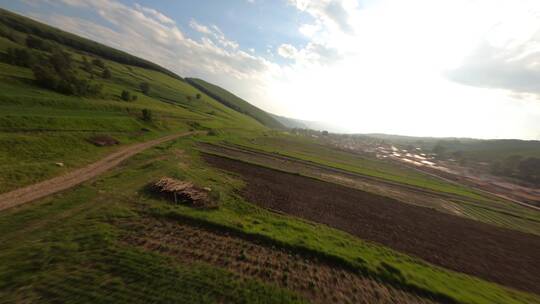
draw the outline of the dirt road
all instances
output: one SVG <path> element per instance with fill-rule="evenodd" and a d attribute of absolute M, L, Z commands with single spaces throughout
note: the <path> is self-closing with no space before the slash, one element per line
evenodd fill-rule
<path fill-rule="evenodd" d="M 149 148 L 168 141 L 181 137 L 193 134 L 195 132 L 186 132 L 177 134 L 170 135 L 156 139 L 124 147 L 100 160 L 93 163 L 85 167 L 75 170 L 64 175 L 59 176 L 6 193 L 0 194 L 0 211 L 27 203 L 32 201 L 75 186 L 101 174 L 120 164 L 121 162 L 138 153 Z"/>

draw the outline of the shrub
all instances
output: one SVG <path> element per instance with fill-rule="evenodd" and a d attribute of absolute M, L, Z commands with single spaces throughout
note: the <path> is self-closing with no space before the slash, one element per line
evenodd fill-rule
<path fill-rule="evenodd" d="M 92 61 L 92 65 L 93 64 L 98 67 L 104 69 L 105 67 L 105 66 L 104 62 L 100 59 L 93 59 Z"/>
<path fill-rule="evenodd" d="M 131 96 L 131 100 L 134 101 L 136 101 L 138 98 L 138 96 L 134 94 L 134 95 Z"/>
<path fill-rule="evenodd" d="M 59 83 L 61 79 L 59 78 L 57 74 L 51 66 L 43 64 L 32 66 L 32 70 L 37 84 L 48 89 L 57 90 Z"/>
<path fill-rule="evenodd" d="M 148 109 L 143 109 L 142 112 L 142 118 L 144 121 L 148 121 L 148 122 L 152 121 L 153 117 L 152 116 L 152 111 Z"/>
<path fill-rule="evenodd" d="M 70 81 L 66 79 L 61 79 L 58 83 L 56 89 L 56 91 L 66 95 L 76 95 L 77 91 L 75 85 Z"/>
<path fill-rule="evenodd" d="M 93 73 L 93 68 L 92 64 L 88 61 L 86 57 L 83 57 L 82 69 L 87 72 L 91 74 Z"/>
<path fill-rule="evenodd" d="M 64 76 L 64 78 L 68 78 L 69 74 L 72 74 L 72 71 L 70 71 L 72 68 L 72 61 L 71 54 L 70 54 L 59 49 L 57 49 L 53 51 L 52 55 L 49 59 L 50 64 L 51 64 L 58 73 Z"/>
<path fill-rule="evenodd" d="M 520 161 L 519 165 L 517 166 L 518 172 L 518 177 L 526 181 L 534 183 L 538 183 L 540 180 L 540 159 L 535 157 L 530 157 Z"/>
<path fill-rule="evenodd" d="M 121 99 L 125 101 L 130 101 L 131 99 L 131 95 L 129 91 L 125 90 L 123 90 L 121 94 Z"/>
<path fill-rule="evenodd" d="M 102 86 L 98 84 L 93 84 L 87 80 L 77 78 L 72 70 L 63 70 L 60 74 L 50 63 L 44 62 L 33 66 L 32 69 L 37 84 L 48 89 L 50 89 L 66 95 L 91 96 L 99 96 L 102 90 Z"/>
<path fill-rule="evenodd" d="M 200 93 L 197 93 L 196 95 L 196 99 L 201 99 L 201 97 L 202 97 Z"/>
<path fill-rule="evenodd" d="M 48 52 L 52 51 L 53 47 L 52 43 L 49 42 L 38 38 L 34 36 L 30 35 L 26 38 L 26 45 L 30 48 L 36 49 Z"/>
<path fill-rule="evenodd" d="M 35 59 L 31 52 L 25 49 L 13 48 L 9 48 L 7 52 L 7 54 L 6 58 L 8 63 L 14 65 L 25 67 L 31 67 L 34 63 Z"/>
<path fill-rule="evenodd" d="M 112 76 L 111 71 L 107 68 L 105 68 L 102 73 L 102 78 L 106 79 L 110 79 Z"/>
<path fill-rule="evenodd" d="M 142 94 L 148 95 L 150 91 L 150 84 L 147 82 L 141 82 L 139 86 L 141 90 L 144 93 Z"/>
<path fill-rule="evenodd" d="M 101 84 L 88 84 L 87 91 L 88 96 L 99 96 L 103 97 L 101 95 L 103 87 Z"/>

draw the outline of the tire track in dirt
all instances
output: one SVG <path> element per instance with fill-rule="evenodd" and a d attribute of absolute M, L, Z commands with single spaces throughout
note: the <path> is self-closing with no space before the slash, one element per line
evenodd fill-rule
<path fill-rule="evenodd" d="M 194 132 L 183 132 L 185 133 L 174 134 L 148 141 L 131 145 L 124 147 L 89 165 L 75 170 L 63 175 L 59 176 L 34 184 L 8 192 L 0 194 L 0 211 L 27 203 L 35 200 L 70 188 L 93 178 L 111 169 L 130 157 L 156 145 L 182 137 L 196 133 Z"/>

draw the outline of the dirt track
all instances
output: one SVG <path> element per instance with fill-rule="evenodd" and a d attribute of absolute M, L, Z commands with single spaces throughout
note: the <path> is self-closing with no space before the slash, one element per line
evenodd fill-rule
<path fill-rule="evenodd" d="M 59 176 L 6 193 L 0 194 L 0 211 L 20 205 L 72 187 L 88 180 L 103 173 L 116 166 L 128 158 L 144 150 L 159 144 L 184 136 L 192 134 L 194 132 L 184 132 L 186 133 L 175 134 L 144 142 L 124 147 L 100 160 L 80 169 L 75 170 L 64 175 Z"/>
<path fill-rule="evenodd" d="M 393 199 L 337 185 L 216 156 L 204 155 L 207 162 L 222 169 L 240 174 L 247 184 L 242 194 L 248 200 L 264 207 L 325 224 L 346 231 L 363 239 L 373 241 L 403 252 L 414 255 L 434 264 L 522 290 L 540 294 L 540 237 L 516 231 L 508 230 L 424 208 L 401 203 Z"/>

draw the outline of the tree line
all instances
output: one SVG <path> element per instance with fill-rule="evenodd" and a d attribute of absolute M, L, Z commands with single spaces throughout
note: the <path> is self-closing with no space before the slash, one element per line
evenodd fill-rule
<path fill-rule="evenodd" d="M 525 157 L 518 155 L 513 155 L 508 157 L 501 161 L 494 162 L 491 167 L 492 173 L 503 176 L 507 176 L 516 178 L 532 183 L 536 184 L 540 184 L 540 158 L 534 157 Z"/>
<path fill-rule="evenodd" d="M 27 36 L 25 43 L 28 48 L 9 48 L 5 57 L 5 61 L 10 64 L 30 68 L 34 75 L 36 83 L 40 86 L 66 95 L 89 96 L 100 96 L 102 91 L 102 86 L 79 76 L 76 71 L 76 66 L 71 54 L 56 45 L 44 40 L 31 36 Z M 83 63 L 83 69 L 85 68 Z"/>
<path fill-rule="evenodd" d="M 32 36 L 27 36 L 24 43 L 27 48 L 9 48 L 3 60 L 7 63 L 31 69 L 34 75 L 36 84 L 40 86 L 63 94 L 90 97 L 102 97 L 102 85 L 96 84 L 89 80 L 79 76 L 77 72 L 77 65 L 71 54 L 61 48 L 55 44 L 45 40 Z M 92 80 L 96 74 L 104 79 L 108 79 L 112 78 L 112 72 L 105 64 L 103 60 L 96 58 L 89 60 L 83 55 L 80 68 L 89 74 Z M 125 101 L 132 101 L 137 100 L 138 96 L 126 90 L 121 93 L 120 98 Z M 140 91 L 147 96 L 150 92 L 150 85 L 147 81 L 139 84 Z"/>
<path fill-rule="evenodd" d="M 7 33 L 7 36 L 13 36 L 15 31 L 54 42 L 63 45 L 113 61 L 129 65 L 136 66 L 157 71 L 162 72 L 176 79 L 181 79 L 181 77 L 170 71 L 156 64 L 121 51 L 67 32 L 62 31 L 41 23 L 0 9 L 0 22 L 4 27 L 0 32 L 7 32 L 11 30 L 11 33 Z"/>

